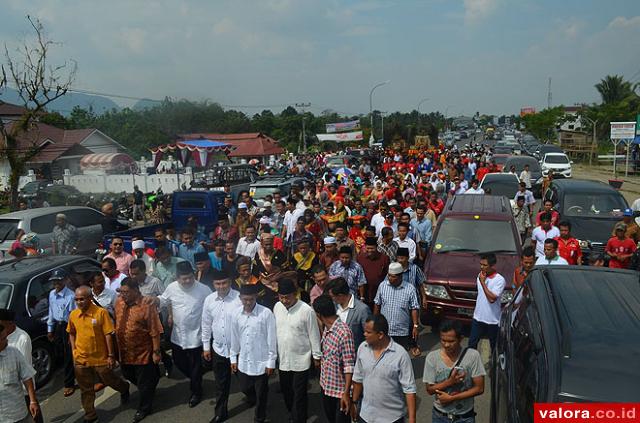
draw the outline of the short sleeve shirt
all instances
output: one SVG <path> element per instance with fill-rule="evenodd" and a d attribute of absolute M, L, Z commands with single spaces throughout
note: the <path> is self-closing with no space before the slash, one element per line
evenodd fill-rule
<path fill-rule="evenodd" d="M 493 275 L 487 277 L 485 282 L 489 290 L 498 297 L 493 303 L 488 300 L 478 278 L 477 279 L 477 287 L 478 293 L 474 312 L 473 319 L 479 322 L 494 325 L 498 325 L 500 320 L 501 306 L 500 296 L 501 296 L 506 284 L 504 277 L 498 273 L 494 273 Z"/>
<path fill-rule="evenodd" d="M 75 335 L 74 363 L 86 366 L 104 366 L 108 364 L 107 361 L 108 352 L 105 336 L 114 333 L 114 325 L 106 309 L 91 304 L 87 310 L 83 312 L 79 309 L 76 309 L 71 312 L 69 322 L 67 328 L 68 333 Z"/>
<path fill-rule="evenodd" d="M 0 351 L 0 422 L 15 422 L 22 421 L 27 415 L 27 409 L 24 402 L 23 382 L 33 377 L 36 373 L 33 367 L 27 363 L 26 359 L 19 350 L 11 346 L 7 346 L 4 350 Z"/>

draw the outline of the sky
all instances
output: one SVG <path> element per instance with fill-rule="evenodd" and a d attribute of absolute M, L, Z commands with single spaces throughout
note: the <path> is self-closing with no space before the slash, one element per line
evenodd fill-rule
<path fill-rule="evenodd" d="M 317 0 L 201 0 L 197 1 L 87 0 L 1 0 L 0 39 L 11 51 L 32 34 L 26 16 L 39 17 L 50 39 L 60 42 L 51 53 L 52 64 L 73 58 L 79 66 L 74 88 L 104 93 L 155 99 L 170 98 L 213 101 L 252 114 L 267 108 L 277 111 L 296 103 L 312 103 L 308 110 L 318 113 L 329 109 L 345 115 L 368 114 L 370 90 L 380 82 L 391 81 L 373 93 L 373 108 L 387 112 L 410 111 L 419 107 L 424 114 L 435 110 L 453 116 L 478 112 L 489 114 L 517 114 L 522 107 L 546 108 L 548 81 L 551 77 L 552 105 L 598 102 L 599 98 L 594 85 L 607 74 L 618 74 L 640 82 L 640 0 Z M 115 98 L 116 102 L 126 106 L 126 100 Z"/>

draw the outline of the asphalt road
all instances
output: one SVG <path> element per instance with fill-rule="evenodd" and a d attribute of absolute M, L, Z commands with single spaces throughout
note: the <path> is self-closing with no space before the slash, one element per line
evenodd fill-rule
<path fill-rule="evenodd" d="M 161 378 L 156 393 L 153 413 L 143 421 L 151 423 L 180 422 L 207 422 L 212 418 L 215 401 L 215 386 L 212 372 L 206 373 L 204 379 L 204 400 L 194 408 L 188 408 L 187 403 L 189 396 L 189 382 L 176 369 L 170 378 Z M 52 382 L 40 389 L 38 392 L 46 422 L 82 423 L 82 413 L 79 390 L 70 398 L 64 398 L 62 394 L 62 374 L 58 372 Z M 424 359 L 428 351 L 439 348 L 439 338 L 426 327 L 422 332 L 419 341 L 423 354 L 412 361 L 418 389 L 418 422 L 431 422 L 432 398 L 427 395 L 422 379 Z M 127 405 L 121 408 L 119 395 L 109 388 L 99 393 L 95 400 L 100 422 L 130 422 L 135 414 L 138 398 L 137 390 L 132 386 L 131 402 Z M 246 423 L 253 422 L 253 409 L 243 401 L 244 395 L 238 391 L 238 383 L 234 379 L 229 404 L 230 422 Z M 273 375 L 270 382 L 268 417 L 273 423 L 287 422 L 287 412 L 278 387 L 278 377 Z M 308 422 L 325 422 L 321 401 L 320 390 L 317 376 L 312 379 L 309 389 L 309 415 Z M 485 393 L 476 400 L 477 421 L 484 422 L 489 421 L 490 405 L 490 379 L 485 378 Z M 487 340 L 483 340 L 480 348 L 485 366 L 488 370 L 489 348 Z"/>

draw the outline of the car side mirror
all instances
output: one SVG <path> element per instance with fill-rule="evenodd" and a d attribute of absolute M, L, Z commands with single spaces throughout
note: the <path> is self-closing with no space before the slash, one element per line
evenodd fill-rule
<path fill-rule="evenodd" d="M 573 162 L 571 159 L 570 164 L 574 164 L 574 160 Z"/>
<path fill-rule="evenodd" d="M 635 218 L 640 217 L 640 211 L 634 211 L 633 213 L 633 217 Z"/>

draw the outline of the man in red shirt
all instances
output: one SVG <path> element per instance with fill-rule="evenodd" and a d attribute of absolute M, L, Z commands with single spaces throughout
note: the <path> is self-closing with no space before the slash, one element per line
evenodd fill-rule
<path fill-rule="evenodd" d="M 445 205 L 442 199 L 438 198 L 438 194 L 434 191 L 432 191 L 430 195 L 430 201 L 429 199 L 428 207 L 434 212 L 437 217 L 441 214 L 443 210 Z"/>
<path fill-rule="evenodd" d="M 536 226 L 540 226 L 540 217 L 545 213 L 551 213 L 551 224 L 554 226 L 558 226 L 559 214 L 557 211 L 553 210 L 553 201 L 549 200 L 544 201 L 543 209 L 539 211 L 536 217 Z"/>
<path fill-rule="evenodd" d="M 571 224 L 567 221 L 561 221 L 558 226 L 560 233 L 559 237 L 554 238 L 558 243 L 558 254 L 567 261 L 569 265 L 582 265 L 582 251 L 579 244 L 579 241 L 575 238 L 571 236 Z"/>
<path fill-rule="evenodd" d="M 625 269 L 629 267 L 631 257 L 638 247 L 633 240 L 626 236 L 627 225 L 621 222 L 617 222 L 614 229 L 616 236 L 608 240 L 605 251 L 611 258 L 609 262 L 609 268 L 621 268 Z"/>

